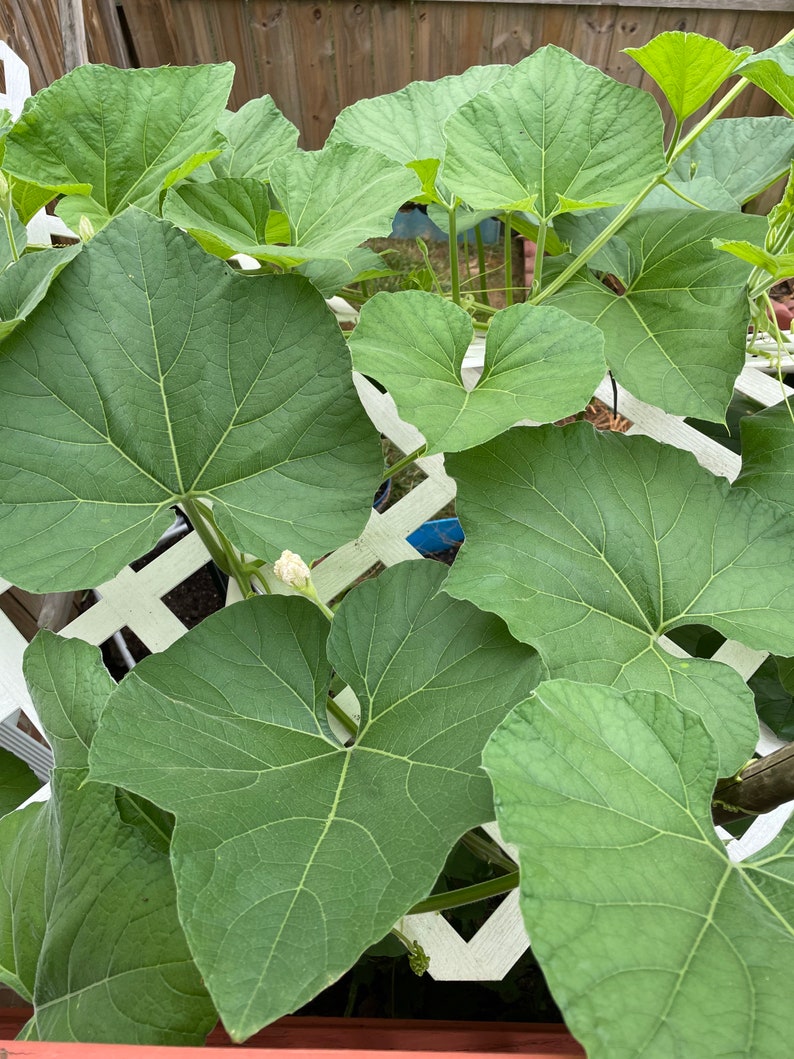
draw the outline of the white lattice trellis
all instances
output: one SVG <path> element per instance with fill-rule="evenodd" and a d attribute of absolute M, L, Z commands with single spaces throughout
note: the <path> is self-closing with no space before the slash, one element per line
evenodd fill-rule
<path fill-rule="evenodd" d="M 61 632 L 99 646 L 123 628 L 131 630 L 151 651 L 163 651 L 187 630 L 162 598 L 207 563 L 209 556 L 192 531 L 139 571 L 126 567 L 112 580 L 96 588 L 100 599 Z M 455 484 L 444 472 L 443 457 L 435 456 L 417 461 L 425 478 L 383 514 L 373 511 L 362 536 L 331 554 L 316 569 L 314 579 L 322 599 L 331 600 L 379 563 L 388 566 L 420 556 L 407 542 L 407 536 L 446 506 L 455 495 Z M 434 913 L 405 917 L 400 926 L 405 934 L 419 942 L 430 957 L 430 975 L 441 980 L 501 980 L 528 947 L 515 892 L 506 897 L 473 938 L 465 942 L 443 916 Z M 0 744 L 29 762 L 43 780 L 52 762 L 49 751 L 15 726 L 20 709 L 40 728 L 22 677 L 21 666 L 25 640 L 0 611 Z M 703 466 L 732 480 L 739 471 L 740 458 L 680 419 L 641 402 L 619 388 L 619 409 L 634 425 L 630 430 L 692 452 Z M 355 378 L 361 400 L 377 429 L 405 453 L 413 452 L 424 440 L 415 428 L 399 419 L 393 401 L 361 376 Z M 729 855 L 738 860 L 769 842 L 794 810 L 793 802 L 756 821 L 742 839 L 728 843 Z M 782 397 L 780 382 L 764 373 L 764 360 L 752 356 L 737 382 L 737 390 L 765 407 L 777 403 Z M 736 668 L 746 680 L 767 656 L 728 640 L 713 657 Z M 8 49 L 0 43 L 0 58 L 5 62 L 7 82 L 16 92 L 27 91 L 23 74 L 10 62 Z M 482 342 L 474 344 L 464 364 L 464 374 L 482 366 Z M 758 751 L 767 753 L 783 744 L 767 729 L 763 730 Z M 611 383 L 605 380 L 597 394 L 608 404 L 613 400 Z M 343 695 L 338 700 L 354 714 L 356 704 Z M 495 824 L 485 828 L 505 849 Z M 335 301 L 334 309 L 349 316 L 353 311 Z M 682 651 L 666 640 L 665 647 L 678 654 Z M 226 602 L 239 599 L 233 587 Z M 0 581 L 0 594 L 11 586 Z M 56 218 L 36 223 L 54 223 L 61 230 Z M 16 98 L 10 108 L 19 112 Z"/>

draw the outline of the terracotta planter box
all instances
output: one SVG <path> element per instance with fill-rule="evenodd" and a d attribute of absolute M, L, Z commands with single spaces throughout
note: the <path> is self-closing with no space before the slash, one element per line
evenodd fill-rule
<path fill-rule="evenodd" d="M 345 1053 L 354 1052 L 357 1059 L 368 1059 L 387 1052 L 398 1058 L 419 1059 L 423 1054 L 437 1059 L 464 1053 L 473 1059 L 517 1053 L 527 1059 L 585 1059 L 585 1052 L 563 1026 L 552 1024 L 521 1024 L 414 1020 L 318 1018 L 289 1016 L 259 1032 L 243 1045 L 232 1045 L 224 1031 L 218 1028 L 209 1035 L 207 1044 L 214 1059 L 228 1059 L 244 1050 L 246 1056 L 275 1059 L 286 1049 L 290 1050 L 292 1059 L 338 1059 Z M 28 1009 L 0 1009 L 0 1058 L 5 1059 L 187 1059 L 195 1059 L 208 1053 L 202 1048 L 37 1042 L 12 1040 L 30 1016 Z"/>

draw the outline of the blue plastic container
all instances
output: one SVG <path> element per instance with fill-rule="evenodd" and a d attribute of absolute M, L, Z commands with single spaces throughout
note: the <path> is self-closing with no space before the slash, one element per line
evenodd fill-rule
<path fill-rule="evenodd" d="M 461 544 L 464 539 L 464 535 L 459 520 L 453 517 L 434 520 L 425 523 L 412 533 L 406 540 L 424 557 L 429 557 L 449 550 Z"/>
<path fill-rule="evenodd" d="M 413 239 L 420 237 L 426 241 L 448 241 L 447 233 L 440 229 L 421 209 L 416 208 L 405 212 L 398 212 L 393 223 L 391 236 L 396 238 Z M 500 235 L 500 222 L 493 217 L 481 222 L 480 227 L 484 244 L 498 243 Z M 473 230 L 469 230 L 469 241 L 473 244 L 475 238 Z M 458 235 L 458 242 L 462 242 L 465 234 L 461 231 Z"/>

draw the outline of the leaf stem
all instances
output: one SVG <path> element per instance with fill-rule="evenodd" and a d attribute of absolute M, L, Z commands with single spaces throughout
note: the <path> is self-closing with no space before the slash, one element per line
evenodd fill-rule
<path fill-rule="evenodd" d="M 476 294 L 484 305 L 490 308 L 490 304 L 486 276 L 487 272 L 484 245 L 480 224 L 476 224 L 474 229 L 477 252 L 479 288 Z"/>
<path fill-rule="evenodd" d="M 561 273 L 552 280 L 546 288 L 530 298 L 531 303 L 536 305 L 541 303 L 554 294 L 589 261 L 592 256 L 605 245 L 633 214 L 641 203 L 660 182 L 664 180 L 665 174 L 661 174 L 656 177 L 631 200 L 627 203 L 616 217 L 588 244 Z"/>
<path fill-rule="evenodd" d="M 497 844 L 470 831 L 462 836 L 461 843 L 476 856 L 485 861 L 501 868 L 508 872 L 514 872 L 517 868 L 512 859 L 504 853 Z"/>
<path fill-rule="evenodd" d="M 327 711 L 350 735 L 355 737 L 358 732 L 358 726 L 353 720 L 336 702 L 329 694 L 326 699 L 326 705 Z"/>
<path fill-rule="evenodd" d="M 666 178 L 661 181 L 662 185 L 666 187 L 677 196 L 686 202 L 698 209 L 708 209 L 708 207 L 700 203 L 688 196 L 676 186 L 671 183 Z"/>
<path fill-rule="evenodd" d="M 243 565 L 237 558 L 229 541 L 217 526 L 210 508 L 200 500 L 193 498 L 180 501 L 185 514 L 215 563 L 221 571 L 235 580 L 244 598 L 250 598 L 254 593 L 250 582 L 250 578 Z"/>
<path fill-rule="evenodd" d="M 541 289 L 543 262 L 548 224 L 545 220 L 540 220 L 538 227 L 538 233 L 536 241 L 536 252 L 535 256 L 533 282 L 530 293 L 530 299 L 534 295 L 539 293 Z"/>
<path fill-rule="evenodd" d="M 392 477 L 412 464 L 424 455 L 427 450 L 427 446 L 424 442 L 422 445 L 408 454 L 391 466 L 387 467 L 380 484 L 382 484 Z"/>
<path fill-rule="evenodd" d="M 457 236 L 456 199 L 448 210 L 448 232 L 451 289 L 452 299 L 456 305 L 461 305 L 459 254 Z"/>
<path fill-rule="evenodd" d="M 504 229 L 504 261 L 505 283 L 505 298 L 506 306 L 511 306 L 513 303 L 513 295 L 512 242 L 512 235 L 511 212 L 506 212 L 503 217 Z"/>
<path fill-rule="evenodd" d="M 413 915 L 431 912 L 438 912 L 472 903 L 508 892 L 516 888 L 519 884 L 519 871 L 514 871 L 501 877 L 455 890 L 432 895 L 413 906 L 407 914 Z"/>

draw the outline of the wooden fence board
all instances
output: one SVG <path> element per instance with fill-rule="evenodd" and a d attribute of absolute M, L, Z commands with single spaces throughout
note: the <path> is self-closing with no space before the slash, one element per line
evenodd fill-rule
<path fill-rule="evenodd" d="M 770 46 L 790 28 L 794 0 L 775 0 L 759 9 L 754 0 L 723 4 L 702 0 L 689 8 L 676 3 L 652 7 L 625 0 L 618 4 L 532 3 L 435 0 L 138 0 L 122 0 L 142 65 L 233 60 L 238 70 L 231 102 L 234 108 L 252 96 L 270 93 L 284 112 L 302 131 L 302 147 L 320 148 L 339 110 L 357 99 L 399 89 L 411 81 L 460 72 L 473 64 L 517 61 L 546 43 L 556 43 L 621 80 L 656 91 L 650 80 L 621 50 L 628 46 L 639 46 L 662 30 L 680 29 L 707 33 L 732 46 L 747 42 L 757 50 Z M 754 89 L 745 94 L 731 113 L 771 113 L 772 103 Z"/>

